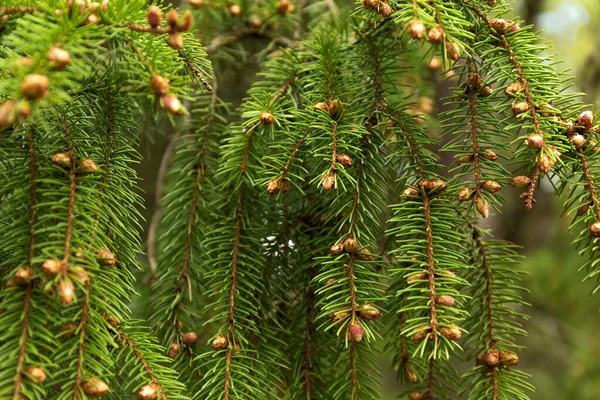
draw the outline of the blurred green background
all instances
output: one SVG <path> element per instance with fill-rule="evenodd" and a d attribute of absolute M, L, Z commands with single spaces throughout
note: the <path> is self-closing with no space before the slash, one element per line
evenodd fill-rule
<path fill-rule="evenodd" d="M 577 271 L 583 262 L 571 245 L 573 237 L 567 230 L 571 218 L 560 218 L 562 207 L 560 201 L 553 193 L 549 182 L 543 182 L 534 211 L 526 212 L 516 190 L 505 189 L 504 196 L 507 200 L 500 214 L 491 218 L 489 222 L 498 238 L 506 239 L 523 246 L 523 252 L 527 258 L 522 268 L 530 274 L 524 284 L 530 291 L 526 300 L 533 305 L 527 312 L 532 316 L 525 326 L 530 335 L 520 342 L 528 348 L 520 354 L 522 369 L 532 375 L 532 382 L 538 390 L 530 396 L 532 400 L 600 400 L 600 319 L 600 295 L 590 295 L 594 285 L 590 282 L 581 283 L 585 273 Z M 518 16 L 542 31 L 542 36 L 556 44 L 551 53 L 558 53 L 557 59 L 564 63 L 558 67 L 572 68 L 577 90 L 589 93 L 585 100 L 595 109 L 600 98 L 600 0 L 517 0 L 514 16 Z M 143 214 L 149 223 L 155 208 L 155 182 L 161 157 L 168 142 L 169 127 L 165 127 L 164 135 L 150 135 L 153 143 L 144 142 L 142 152 L 145 158 L 138 169 L 142 178 L 141 187 L 145 192 L 146 208 Z M 228 82 L 229 89 L 224 89 L 220 94 L 229 101 L 240 97 L 259 66 L 254 65 L 242 74 L 235 73 L 220 82 Z M 384 377 L 385 400 L 397 399 L 398 387 L 392 374 Z M 258 51 L 267 43 L 256 39 L 245 44 L 248 51 Z M 382 356 L 383 367 L 389 365 L 389 360 Z"/>

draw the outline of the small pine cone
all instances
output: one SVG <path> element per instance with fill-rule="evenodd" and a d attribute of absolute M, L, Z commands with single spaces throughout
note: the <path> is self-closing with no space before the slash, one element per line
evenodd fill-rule
<path fill-rule="evenodd" d="M 378 318 L 381 314 L 379 310 L 372 306 L 371 304 L 365 303 L 359 309 L 359 314 L 363 319 L 368 320 L 374 320 Z"/>
<path fill-rule="evenodd" d="M 490 350 L 490 351 L 484 354 L 482 358 L 482 362 L 489 367 L 492 368 L 496 367 L 499 364 L 500 360 L 500 352 L 496 350 Z"/>
<path fill-rule="evenodd" d="M 18 285 L 25 285 L 29 284 L 32 279 L 33 279 L 34 273 L 33 269 L 30 267 L 22 267 L 15 273 L 14 277 L 15 283 Z"/>
<path fill-rule="evenodd" d="M 384 18 L 389 18 L 393 13 L 393 11 L 391 7 L 387 2 L 382 2 L 378 10 L 379 17 L 380 16 Z"/>
<path fill-rule="evenodd" d="M 231 4 L 229 7 L 229 11 L 231 16 L 236 17 L 234 16 L 238 16 L 241 14 L 242 10 L 240 6 L 236 4 Z"/>
<path fill-rule="evenodd" d="M 521 28 L 519 24 L 513 24 L 511 27 L 510 25 L 509 32 L 514 32 L 520 30 Z"/>
<path fill-rule="evenodd" d="M 195 9 L 199 9 L 203 7 L 204 5 L 204 0 L 188 0 L 189 5 L 193 8 Z"/>
<path fill-rule="evenodd" d="M 138 399 L 141 400 L 156 400 L 158 396 L 158 389 L 159 389 L 158 385 L 154 384 L 147 384 L 149 385 L 142 386 L 138 392 Z"/>
<path fill-rule="evenodd" d="M 53 156 L 51 160 L 53 164 L 65 169 L 66 169 L 70 168 L 72 163 L 71 158 L 69 153 L 65 152 L 63 153 L 57 153 Z"/>
<path fill-rule="evenodd" d="M 488 218 L 489 214 L 489 208 L 488 203 L 485 199 L 481 197 L 477 197 L 475 200 L 475 206 L 478 213 L 484 218 Z"/>
<path fill-rule="evenodd" d="M 462 335 L 462 333 L 458 327 L 456 326 L 452 326 L 450 327 L 443 327 L 439 328 L 440 333 L 445 337 L 450 340 L 456 340 L 454 341 L 461 339 Z"/>
<path fill-rule="evenodd" d="M 408 399 L 411 400 L 422 400 L 423 398 L 422 394 L 419 392 L 410 392 L 408 395 Z"/>
<path fill-rule="evenodd" d="M 276 5 L 276 12 L 282 15 L 287 15 L 290 11 L 290 9 L 293 9 L 292 5 L 289 0 L 279 0 Z"/>
<path fill-rule="evenodd" d="M 329 105 L 328 110 L 330 115 L 333 120 L 337 120 L 340 119 L 343 113 L 344 107 L 343 103 L 338 99 L 334 99 Z"/>
<path fill-rule="evenodd" d="M 596 222 L 592 224 L 591 224 L 589 228 L 590 233 L 595 237 L 600 237 L 600 222 Z"/>
<path fill-rule="evenodd" d="M 485 86 L 479 90 L 478 94 L 482 97 L 488 97 L 492 95 L 493 93 L 493 89 L 492 87 L 488 85 L 489 86 Z"/>
<path fill-rule="evenodd" d="M 166 17 L 167 22 L 172 28 L 176 26 L 177 26 L 179 17 L 178 12 L 174 9 L 172 9 L 167 12 Z"/>
<path fill-rule="evenodd" d="M 100 265 L 104 265 L 109 266 L 115 265 L 116 262 L 116 258 L 113 253 L 105 249 L 101 249 L 98 253 L 97 261 Z"/>
<path fill-rule="evenodd" d="M 189 31 L 193 28 L 194 24 L 194 21 L 192 13 L 188 11 L 186 11 L 181 21 L 177 26 L 177 30 L 181 32 L 184 32 Z"/>
<path fill-rule="evenodd" d="M 161 108 L 166 111 L 174 115 L 181 115 L 183 112 L 182 106 L 180 100 L 176 96 L 173 95 L 169 96 L 161 96 Z"/>
<path fill-rule="evenodd" d="M 344 249 L 344 245 L 340 243 L 334 245 L 329 248 L 329 253 L 333 255 L 338 255 L 342 253 Z"/>
<path fill-rule="evenodd" d="M 415 197 L 419 196 L 420 192 L 416 189 L 412 187 L 409 187 L 405 189 L 402 194 L 402 197 Z"/>
<path fill-rule="evenodd" d="M 48 95 L 49 89 L 49 80 L 47 76 L 38 74 L 28 74 L 25 78 L 21 86 L 21 92 L 27 99 L 32 100 L 38 100 L 42 99 Z"/>
<path fill-rule="evenodd" d="M 466 188 L 461 189 L 458 194 L 458 200 L 462 202 L 470 200 L 474 196 L 476 192 L 473 189 L 464 187 Z"/>
<path fill-rule="evenodd" d="M 327 176 L 323 178 L 321 183 L 324 190 L 328 191 L 332 190 L 335 186 L 335 174 L 332 172 L 327 175 Z"/>
<path fill-rule="evenodd" d="M 514 114 L 515 115 L 519 115 L 527 112 L 531 109 L 528 103 L 524 101 L 517 101 L 512 104 L 512 110 Z"/>
<path fill-rule="evenodd" d="M 380 5 L 380 0 L 363 0 L 362 3 L 363 7 L 367 9 L 377 9 Z"/>
<path fill-rule="evenodd" d="M 70 54 L 66 51 L 60 48 L 56 47 L 52 47 L 49 52 L 48 56 L 48 60 L 49 60 L 52 66 L 53 70 L 61 71 L 67 68 L 71 61 Z"/>
<path fill-rule="evenodd" d="M 251 27 L 255 29 L 261 29 L 264 23 L 262 19 L 261 19 L 257 16 L 254 15 L 249 17 L 248 22 Z"/>
<path fill-rule="evenodd" d="M 82 387 L 86 395 L 93 398 L 98 398 L 103 396 L 108 393 L 109 389 L 108 385 L 104 382 L 96 378 L 90 378 L 84 383 Z"/>
<path fill-rule="evenodd" d="M 325 102 L 318 102 L 314 105 L 313 110 L 323 110 L 327 112 L 329 112 L 329 105 Z"/>
<path fill-rule="evenodd" d="M 340 154 L 336 156 L 336 161 L 346 167 L 351 167 L 353 161 L 351 157 L 346 154 Z"/>
<path fill-rule="evenodd" d="M 419 273 L 415 274 L 408 276 L 406 280 L 409 285 L 418 281 L 420 281 L 427 280 L 429 276 L 428 273 Z"/>
<path fill-rule="evenodd" d="M 431 328 L 429 325 L 425 325 L 421 327 L 420 327 L 419 331 L 418 331 L 411 336 L 411 340 L 415 343 L 419 343 L 423 341 L 427 337 L 428 337 L 431 330 Z"/>
<path fill-rule="evenodd" d="M 455 300 L 452 296 L 446 295 L 441 295 L 436 297 L 436 304 L 448 307 L 453 307 L 455 304 Z"/>
<path fill-rule="evenodd" d="M 490 27 L 494 30 L 501 35 L 505 33 L 510 26 L 509 22 L 503 19 L 494 18 L 490 20 Z"/>
<path fill-rule="evenodd" d="M 482 87 L 483 87 L 483 80 L 482 80 L 480 75 L 476 73 L 469 73 L 464 85 L 472 87 L 473 89 L 478 90 Z"/>
<path fill-rule="evenodd" d="M 443 39 L 444 33 L 442 28 L 440 27 L 434 27 L 430 29 L 429 30 L 427 34 L 427 40 L 431 43 L 440 43 Z"/>
<path fill-rule="evenodd" d="M 180 50 L 184 48 L 184 40 L 182 36 L 178 34 L 169 34 L 167 43 L 171 48 L 176 50 Z"/>
<path fill-rule="evenodd" d="M 578 149 L 582 148 L 585 144 L 586 142 L 586 138 L 582 135 L 578 134 L 574 134 L 570 139 L 574 146 Z"/>
<path fill-rule="evenodd" d="M 415 19 L 408 24 L 406 29 L 408 34 L 411 38 L 419 40 L 422 39 L 425 33 L 426 28 L 422 21 Z"/>
<path fill-rule="evenodd" d="M 228 344 L 228 340 L 226 335 L 222 334 L 216 336 L 213 341 L 211 345 L 212 349 L 216 351 L 223 350 L 227 348 Z"/>
<path fill-rule="evenodd" d="M 147 15 L 147 20 L 150 26 L 154 28 L 157 27 L 162 24 L 163 18 L 163 13 L 161 9 L 159 7 L 155 6 L 151 6 L 148 10 Z"/>
<path fill-rule="evenodd" d="M 490 193 L 495 193 L 501 190 L 502 186 L 497 182 L 492 180 L 487 180 L 483 182 L 482 186 L 484 189 Z"/>
<path fill-rule="evenodd" d="M 360 246 L 357 241 L 353 238 L 348 238 L 343 242 L 344 249 L 347 253 L 352 254 L 356 253 L 360 250 Z"/>
<path fill-rule="evenodd" d="M 524 176 L 516 176 L 511 179 L 510 184 L 512 186 L 516 188 L 524 188 L 530 185 L 531 181 L 530 177 Z"/>
<path fill-rule="evenodd" d="M 26 369 L 25 377 L 31 382 L 38 384 L 39 384 L 43 383 L 46 379 L 47 377 L 45 372 L 43 369 L 35 367 L 31 367 Z"/>
<path fill-rule="evenodd" d="M 167 94 L 169 90 L 169 79 L 163 77 L 159 75 L 153 75 L 150 82 L 150 85 L 152 92 L 158 95 L 162 96 Z"/>
<path fill-rule="evenodd" d="M 500 364 L 505 367 L 509 367 L 518 365 L 519 361 L 519 358 L 517 354 L 510 352 L 501 352 L 500 355 Z"/>
<path fill-rule="evenodd" d="M 540 149 L 544 146 L 545 142 L 544 136 L 541 134 L 535 133 L 531 133 L 527 139 L 527 144 L 529 148 L 534 149 Z"/>
<path fill-rule="evenodd" d="M 78 326 L 76 323 L 71 322 L 63 325 L 59 328 L 59 337 L 65 337 L 63 338 L 71 337 L 75 336 Z"/>
<path fill-rule="evenodd" d="M 592 112 L 593 111 L 584 111 L 579 115 L 578 124 L 579 126 L 583 126 L 586 130 L 588 130 L 592 129 L 594 120 L 594 116 Z"/>
<path fill-rule="evenodd" d="M 78 166 L 80 171 L 86 173 L 90 173 L 94 172 L 98 170 L 98 168 L 96 164 L 93 160 L 89 159 L 85 159 L 80 162 Z"/>
<path fill-rule="evenodd" d="M 267 193 L 272 194 L 276 194 L 282 189 L 283 183 L 282 185 L 282 180 L 279 177 L 275 178 L 271 178 L 267 184 Z"/>
<path fill-rule="evenodd" d="M 485 149 L 480 153 L 480 157 L 492 161 L 496 161 L 498 158 L 497 154 L 493 151 L 489 149 Z"/>
<path fill-rule="evenodd" d="M 446 51 L 448 59 L 455 62 L 459 60 L 460 54 L 460 49 L 456 43 L 450 41 L 446 41 Z"/>
<path fill-rule="evenodd" d="M 555 162 L 550 156 L 546 154 L 543 154 L 538 158 L 537 165 L 541 172 L 546 173 L 547 173 L 551 170 L 555 163 Z"/>
<path fill-rule="evenodd" d="M 7 128 L 13 125 L 16 121 L 17 113 L 16 114 L 17 107 L 17 103 L 14 101 L 8 101 L 0 106 L 0 130 Z"/>
<path fill-rule="evenodd" d="M 408 362 L 403 365 L 404 379 L 408 382 L 412 383 L 416 383 L 418 382 L 418 378 L 416 374 L 410 364 Z"/>
<path fill-rule="evenodd" d="M 371 252 L 368 248 L 364 248 L 361 252 L 362 253 L 357 254 L 357 258 L 360 260 L 365 261 L 373 261 L 374 258 L 373 257 L 371 254 Z"/>
<path fill-rule="evenodd" d="M 71 304 L 73 301 L 74 293 L 74 289 L 73 282 L 67 277 L 60 280 L 57 285 L 57 293 L 59 298 L 61 302 L 65 305 Z"/>
<path fill-rule="evenodd" d="M 333 312 L 328 315 L 331 320 L 337 325 L 341 325 L 344 320 L 350 316 L 351 315 L 347 312 L 343 311 L 336 311 L 338 312 Z"/>
<path fill-rule="evenodd" d="M 461 165 L 466 164 L 473 162 L 474 158 L 474 156 L 472 155 L 466 155 L 458 158 L 457 163 L 457 165 Z"/>
<path fill-rule="evenodd" d="M 198 339 L 198 335 L 194 332 L 186 332 L 182 337 L 182 342 L 188 346 L 192 346 L 196 343 Z"/>
<path fill-rule="evenodd" d="M 178 342 L 175 341 L 170 345 L 169 350 L 169 357 L 172 358 L 176 358 L 179 353 L 180 353 L 181 349 L 178 343 Z"/>
<path fill-rule="evenodd" d="M 357 321 L 349 325 L 348 329 L 349 335 L 352 340 L 356 342 L 358 342 L 362 341 L 364 334 L 364 330 L 360 323 Z"/>
<path fill-rule="evenodd" d="M 275 119 L 274 115 L 271 113 L 266 111 L 262 111 L 259 117 L 259 119 L 261 124 L 266 127 L 270 126 L 274 123 Z"/>

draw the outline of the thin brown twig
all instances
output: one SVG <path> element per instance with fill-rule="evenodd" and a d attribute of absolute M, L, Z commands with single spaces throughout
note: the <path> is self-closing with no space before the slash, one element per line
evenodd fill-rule
<path fill-rule="evenodd" d="M 85 344 L 87 329 L 89 306 L 89 296 L 91 288 L 89 280 L 85 285 L 83 297 L 79 341 L 78 347 L 77 366 L 76 377 L 74 387 L 74 399 L 79 400 L 81 395 L 80 389 L 83 383 L 83 371 L 85 347 Z"/>
<path fill-rule="evenodd" d="M 431 319 L 430 323 L 431 327 L 431 334 L 435 336 L 438 326 L 436 303 L 435 268 L 433 233 L 433 228 L 432 224 L 430 200 L 426 194 L 423 198 L 423 204 L 425 220 L 426 236 L 427 250 L 428 280 L 428 287 L 430 302 L 430 313 Z"/>

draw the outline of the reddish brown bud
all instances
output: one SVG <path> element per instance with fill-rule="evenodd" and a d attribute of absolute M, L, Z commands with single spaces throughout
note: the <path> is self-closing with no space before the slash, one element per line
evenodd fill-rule
<path fill-rule="evenodd" d="M 431 43 L 440 43 L 443 39 L 444 33 L 442 28 L 440 27 L 434 27 L 430 29 L 429 30 L 427 34 L 427 40 Z"/>
<path fill-rule="evenodd" d="M 408 395 L 408 399 L 411 400 L 422 400 L 423 398 L 422 394 L 419 392 L 410 392 Z"/>
<path fill-rule="evenodd" d="M 270 194 L 276 194 L 280 191 L 282 187 L 282 183 L 281 179 L 279 177 L 275 178 L 271 178 L 267 184 L 267 192 Z"/>
<path fill-rule="evenodd" d="M 167 22 L 171 27 L 175 27 L 177 25 L 179 16 L 177 11 L 174 9 L 172 9 L 168 11 L 166 15 Z"/>
<path fill-rule="evenodd" d="M 16 121 L 17 115 L 17 103 L 14 101 L 8 101 L 0 106 L 0 129 L 4 129 L 9 127 L 13 125 Z"/>
<path fill-rule="evenodd" d="M 83 267 L 79 266 L 72 266 L 69 271 L 70 273 L 74 274 L 74 277 L 84 285 L 88 285 L 91 281 L 91 279 Z"/>
<path fill-rule="evenodd" d="M 364 333 L 364 329 L 358 321 L 355 322 L 349 325 L 348 329 L 349 335 L 352 340 L 356 342 L 358 342 L 362 341 Z"/>
<path fill-rule="evenodd" d="M 329 253 L 333 255 L 338 255 L 342 253 L 344 249 L 344 248 L 343 244 L 339 243 L 339 244 L 334 245 L 329 249 Z"/>
<path fill-rule="evenodd" d="M 241 14 L 242 10 L 240 6 L 236 4 L 231 4 L 229 7 L 229 11 L 231 16 L 238 16 Z"/>
<path fill-rule="evenodd" d="M 452 296 L 446 295 L 441 295 L 436 297 L 436 304 L 449 307 L 453 307 L 455 304 L 455 300 Z"/>
<path fill-rule="evenodd" d="M 155 6 L 151 6 L 148 10 L 147 15 L 147 20 L 150 26 L 154 28 L 159 26 L 162 22 L 163 18 L 163 13 L 161 9 L 159 7 Z"/>
<path fill-rule="evenodd" d="M 475 200 L 475 205 L 476 209 L 480 215 L 484 218 L 488 218 L 489 214 L 489 208 L 488 203 L 485 199 L 481 197 L 477 197 Z"/>
<path fill-rule="evenodd" d="M 460 49 L 456 43 L 450 41 L 446 41 L 446 51 L 448 59 L 455 62 L 459 60 L 460 54 Z"/>
<path fill-rule="evenodd" d="M 381 17 L 385 18 L 389 18 L 392 15 L 393 11 L 391 7 L 387 2 L 383 2 L 382 4 L 381 2 L 379 9 L 378 8 L 378 13 Z"/>
<path fill-rule="evenodd" d="M 368 320 L 374 320 L 378 318 L 381 314 L 379 310 L 372 306 L 371 304 L 365 303 L 359 309 L 359 314 L 363 319 Z"/>
<path fill-rule="evenodd" d="M 584 136 L 579 134 L 574 134 L 570 139 L 574 146 L 578 149 L 582 148 L 585 145 L 586 141 L 585 137 Z"/>
<path fill-rule="evenodd" d="M 98 256 L 97 261 L 100 265 L 104 265 L 109 266 L 115 265 L 116 261 L 116 258 L 113 253 L 105 249 L 103 249 L 98 252 Z"/>
<path fill-rule="evenodd" d="M 592 224 L 591 224 L 589 228 L 590 233 L 595 237 L 600 237 L 600 222 L 596 222 Z"/>
<path fill-rule="evenodd" d="M 443 64 L 441 58 L 434 56 L 430 61 L 429 65 L 428 63 L 428 68 L 433 71 L 438 71 L 442 70 L 443 66 Z"/>
<path fill-rule="evenodd" d="M 483 158 L 492 161 L 496 161 L 498 158 L 497 154 L 493 151 L 489 149 L 485 149 L 478 155 Z"/>
<path fill-rule="evenodd" d="M 282 15 L 287 15 L 290 11 L 290 9 L 293 9 L 292 4 L 291 6 L 290 0 L 279 0 L 276 5 L 276 12 Z"/>
<path fill-rule="evenodd" d="M 188 346 L 192 346 L 196 343 L 198 339 L 198 335 L 194 332 L 186 332 L 182 337 L 182 342 Z"/>
<path fill-rule="evenodd" d="M 31 367 L 26 369 L 25 374 L 26 378 L 30 381 L 37 384 L 40 384 L 45 381 L 47 377 L 45 372 L 43 369 L 35 367 Z"/>
<path fill-rule="evenodd" d="M 530 110 L 530 107 L 528 103 L 524 101 L 517 101 L 512 104 L 512 110 L 515 115 L 519 115 L 524 113 Z"/>
<path fill-rule="evenodd" d="M 466 188 L 461 189 L 458 194 L 458 200 L 462 202 L 470 200 L 474 195 L 476 192 L 470 188 Z"/>
<path fill-rule="evenodd" d="M 380 5 L 380 0 L 363 0 L 362 3 L 363 7 L 367 9 L 377 9 Z"/>
<path fill-rule="evenodd" d="M 439 328 L 440 333 L 445 337 L 450 340 L 457 340 L 461 339 L 462 335 L 462 333 L 458 327 L 456 326 L 452 326 L 448 327 L 443 327 Z"/>
<path fill-rule="evenodd" d="M 544 136 L 541 134 L 535 133 L 531 133 L 527 139 L 527 145 L 532 149 L 540 149 L 544 146 L 545 142 Z"/>
<path fill-rule="evenodd" d="M 174 95 L 169 96 L 162 96 L 160 100 L 161 106 L 162 109 L 174 115 L 180 115 L 184 112 L 180 100 Z"/>
<path fill-rule="evenodd" d="M 501 190 L 502 186 L 497 182 L 492 180 L 487 180 L 483 182 L 482 186 L 484 189 L 490 193 L 495 193 Z"/>
<path fill-rule="evenodd" d="M 586 215 L 591 205 L 588 201 L 587 203 L 582 204 L 578 209 L 576 214 L 578 215 L 576 216 L 581 216 Z"/>
<path fill-rule="evenodd" d="M 249 17 L 248 22 L 252 28 L 256 29 L 260 29 L 263 25 L 264 23 L 262 19 L 255 15 Z"/>
<path fill-rule="evenodd" d="M 71 304 L 73 302 L 74 292 L 74 287 L 72 282 L 67 276 L 58 282 L 57 287 L 57 293 L 61 302 L 65 305 Z"/>
<path fill-rule="evenodd" d="M 33 279 L 34 273 L 33 269 L 30 267 L 22 267 L 15 273 L 14 277 L 15 283 L 19 285 L 27 285 Z"/>
<path fill-rule="evenodd" d="M 352 165 L 352 158 L 346 154 L 340 154 L 336 156 L 336 161 L 346 167 L 351 167 Z"/>
<path fill-rule="evenodd" d="M 228 344 L 228 340 L 226 336 L 227 335 L 221 334 L 217 336 L 216 336 L 211 345 L 212 349 L 216 351 L 223 350 L 227 348 Z"/>
<path fill-rule="evenodd" d="M 488 97 L 492 95 L 493 93 L 493 88 L 490 86 L 485 86 L 479 90 L 478 94 L 482 97 Z"/>
<path fill-rule="evenodd" d="M 186 11 L 181 21 L 177 27 L 177 30 L 183 32 L 189 31 L 193 28 L 194 24 L 194 21 L 192 13 L 188 11 Z"/>
<path fill-rule="evenodd" d="M 425 185 L 425 189 L 430 192 L 437 192 L 437 193 L 445 191 L 447 188 L 447 183 L 440 179 L 434 179 L 436 180 L 427 181 Z"/>
<path fill-rule="evenodd" d="M 408 276 L 406 280 L 409 285 L 418 281 L 423 281 L 428 279 L 429 275 L 426 273 L 419 273 L 415 274 Z"/>
<path fill-rule="evenodd" d="M 404 379 L 408 382 L 413 383 L 417 383 L 418 381 L 418 377 L 409 363 L 405 363 L 403 367 L 404 377 Z"/>
<path fill-rule="evenodd" d="M 594 120 L 594 116 L 592 112 L 593 111 L 584 111 L 579 115 L 578 124 L 579 126 L 583 126 L 586 130 L 588 130 L 592 129 Z"/>
<path fill-rule="evenodd" d="M 509 22 L 503 19 L 494 18 L 489 21 L 490 27 L 498 33 L 500 34 L 504 34 L 507 30 L 509 28 L 510 24 Z"/>
<path fill-rule="evenodd" d="M 483 82 L 480 75 L 476 73 L 469 73 L 464 85 L 472 87 L 473 89 L 478 90 L 482 87 L 483 87 Z"/>
<path fill-rule="evenodd" d="M 416 189 L 412 187 L 408 187 L 403 191 L 402 196 L 405 197 L 416 197 L 420 195 L 420 192 Z"/>
<path fill-rule="evenodd" d="M 153 75 L 150 82 L 150 85 L 152 92 L 158 95 L 165 95 L 168 93 L 169 89 L 169 79 L 163 77 L 159 75 Z"/>
<path fill-rule="evenodd" d="M 501 352 L 500 355 L 500 364 L 505 367 L 509 367 L 513 366 L 518 365 L 519 361 L 519 358 L 517 354 L 510 352 Z"/>
<path fill-rule="evenodd" d="M 431 328 L 429 325 L 425 325 L 420 327 L 418 331 L 411 336 L 411 340 L 416 343 L 419 343 L 423 341 L 429 334 L 431 330 Z"/>
<path fill-rule="evenodd" d="M 184 48 L 184 40 L 182 36 L 178 34 L 169 34 L 168 39 L 168 44 L 172 49 L 179 50 Z"/>
<path fill-rule="evenodd" d="M 325 102 L 318 102 L 314 105 L 313 109 L 316 110 L 320 109 L 325 111 L 328 112 L 329 112 L 329 105 Z"/>
<path fill-rule="evenodd" d="M 28 74 L 25 78 L 21 86 L 21 91 L 24 96 L 30 100 L 37 100 L 42 99 L 48 95 L 49 89 L 49 81 L 47 76 L 38 74 Z"/>
<path fill-rule="evenodd" d="M 510 184 L 512 186 L 516 188 L 524 188 L 530 185 L 531 181 L 530 177 L 524 176 L 516 176 L 511 179 Z"/>
<path fill-rule="evenodd" d="M 82 386 L 82 387 L 86 395 L 93 398 L 98 398 L 103 396 L 108 393 L 109 389 L 108 385 L 104 382 L 96 378 L 89 378 Z"/>
<path fill-rule="evenodd" d="M 356 240 L 352 238 L 347 238 L 344 242 L 344 249 L 347 253 L 352 254 L 356 253 L 360 250 L 360 246 Z"/>
<path fill-rule="evenodd" d="M 472 155 L 463 155 L 465 156 L 460 156 L 457 161 L 457 165 L 461 165 L 473 162 L 474 158 L 474 156 Z"/>
<path fill-rule="evenodd" d="M 52 158 L 52 163 L 62 168 L 67 169 L 71 167 L 71 158 L 69 154 L 70 153 L 65 152 L 63 153 L 56 153 Z"/>
<path fill-rule="evenodd" d="M 321 183 L 324 190 L 328 191 L 332 190 L 335 186 L 335 175 L 332 171 L 331 173 L 322 179 Z"/>
<path fill-rule="evenodd" d="M 141 387 L 139 391 L 138 392 L 138 399 L 141 400 L 156 400 L 158 396 L 158 385 L 157 385 L 153 383 Z"/>
<path fill-rule="evenodd" d="M 496 350 L 490 350 L 490 351 L 484 354 L 482 360 L 484 364 L 491 368 L 495 367 L 499 364 L 500 360 L 500 352 Z"/>
<path fill-rule="evenodd" d="M 54 70 L 63 70 L 69 65 L 71 60 L 70 55 L 68 52 L 60 48 L 52 47 L 49 52 L 48 58 Z"/>
<path fill-rule="evenodd" d="M 94 172 L 98 170 L 98 168 L 96 164 L 93 160 L 89 159 L 85 159 L 85 160 L 80 161 L 78 167 L 81 172 L 89 173 Z"/>
<path fill-rule="evenodd" d="M 63 266 L 62 267 L 62 262 L 59 260 L 53 259 L 49 259 L 44 261 L 41 268 L 42 268 L 43 273 L 49 276 L 55 276 L 59 274 L 62 270 Z"/>
<path fill-rule="evenodd" d="M 203 7 L 204 5 L 204 0 L 188 0 L 189 4 L 195 9 L 199 9 Z"/>
<path fill-rule="evenodd" d="M 344 107 L 343 103 L 338 99 L 334 99 L 329 105 L 328 110 L 330 115 L 332 119 L 337 120 L 341 117 L 343 113 Z"/>
<path fill-rule="evenodd" d="M 172 358 L 176 358 L 179 353 L 180 353 L 181 349 L 179 345 L 175 340 L 170 346 L 169 349 L 169 357 Z"/>
<path fill-rule="evenodd" d="M 418 40 L 422 39 L 425 33 L 426 28 L 422 21 L 416 19 L 412 21 L 407 25 L 407 32 L 410 37 Z"/>
<path fill-rule="evenodd" d="M 547 154 L 543 154 L 538 157 L 537 165 L 541 172 L 546 173 L 547 173 L 551 170 L 555 163 L 555 160 L 552 158 Z"/>
<path fill-rule="evenodd" d="M 259 117 L 260 122 L 263 126 L 267 127 L 273 124 L 275 120 L 275 118 L 273 114 L 269 112 L 266 111 L 262 111 Z"/>

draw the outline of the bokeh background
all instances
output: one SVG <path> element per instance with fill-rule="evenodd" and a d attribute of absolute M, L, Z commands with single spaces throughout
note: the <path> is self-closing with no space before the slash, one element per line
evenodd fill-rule
<path fill-rule="evenodd" d="M 552 192 L 552 185 L 545 180 L 537 197 L 538 201 L 532 212 L 526 212 L 516 190 L 506 189 L 504 195 L 507 200 L 500 213 L 489 220 L 497 237 L 509 240 L 522 246 L 526 260 L 522 268 L 529 273 L 523 284 L 529 291 L 525 298 L 532 306 L 527 312 L 532 316 L 525 326 L 530 335 L 520 342 L 527 348 L 520 353 L 523 370 L 532 375 L 531 382 L 538 388 L 531 396 L 531 400 L 600 400 L 600 294 L 592 296 L 593 282 L 582 282 L 585 273 L 577 271 L 583 262 L 571 244 L 573 237 L 568 231 L 570 218 L 562 216 L 562 203 Z M 600 0 L 516 0 L 514 17 L 518 16 L 542 32 L 542 36 L 556 44 L 552 51 L 562 63 L 558 68 L 571 69 L 575 78 L 575 90 L 588 93 L 584 100 L 595 110 L 600 99 Z M 170 128 L 165 125 L 163 133 L 146 136 L 142 151 L 145 158 L 138 168 L 146 202 L 144 213 L 146 232 L 155 209 L 155 186 L 161 158 L 169 142 Z M 267 44 L 265 40 L 253 39 L 244 43 L 250 67 L 245 66 L 242 73 L 218 67 L 226 79 L 220 79 L 221 87 L 220 95 L 228 101 L 238 102 L 259 67 L 256 56 Z M 394 374 L 384 377 L 385 400 L 397 399 L 398 389 Z M 447 91 L 448 83 L 441 82 L 437 92 Z M 385 366 L 391 362 L 382 356 L 381 362 Z M 172 1 L 176 5 L 186 5 L 184 1 Z"/>

